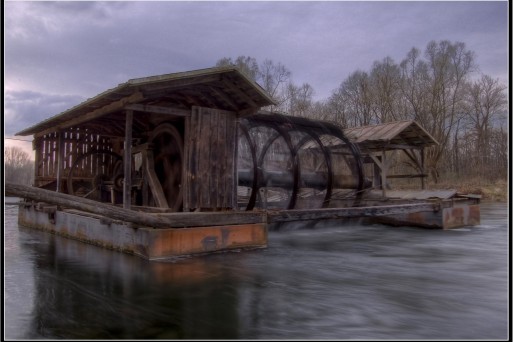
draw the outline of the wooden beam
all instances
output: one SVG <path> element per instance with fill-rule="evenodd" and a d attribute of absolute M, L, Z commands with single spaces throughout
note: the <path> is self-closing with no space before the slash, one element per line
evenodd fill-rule
<path fill-rule="evenodd" d="M 393 175 L 389 175 L 386 177 L 391 178 L 419 178 L 426 177 L 429 175 L 425 174 L 397 174 Z"/>
<path fill-rule="evenodd" d="M 266 214 L 263 212 L 240 212 L 236 211 L 228 212 L 165 213 L 151 214 L 139 211 L 124 209 L 108 203 L 104 203 L 80 197 L 29 186 L 19 184 L 5 183 L 5 190 L 6 196 L 14 196 L 30 200 L 52 204 L 64 208 L 74 209 L 89 213 L 103 216 L 107 219 L 118 220 L 135 224 L 142 227 L 165 228 L 180 228 L 206 226 L 214 226 L 236 224 L 266 223 Z"/>
<path fill-rule="evenodd" d="M 133 111 L 129 109 L 126 113 L 125 141 L 124 144 L 124 159 L 123 157 L 124 165 L 124 173 L 123 196 L 123 209 L 130 209 L 131 203 L 131 184 L 132 186 L 131 177 L 131 169 L 132 153 L 131 149 L 132 145 L 132 129 Z"/>
<path fill-rule="evenodd" d="M 381 185 L 383 199 L 384 198 L 386 198 L 386 183 L 387 185 L 386 179 L 388 168 L 388 162 L 386 158 L 386 152 L 385 148 L 383 148 L 382 153 L 382 158 L 381 177 L 381 181 L 382 187 Z"/>
<path fill-rule="evenodd" d="M 260 107 L 252 107 L 246 109 L 237 111 L 237 116 L 241 117 L 253 115 L 258 113 Z"/>
<path fill-rule="evenodd" d="M 255 102 L 247 95 L 237 87 L 230 81 L 225 78 L 224 78 L 222 82 L 232 91 L 241 97 L 253 107 L 261 107 Z"/>
<path fill-rule="evenodd" d="M 161 114 L 171 115 L 175 116 L 186 117 L 191 115 L 190 111 L 186 110 L 169 107 L 165 107 L 152 105 L 136 104 L 133 104 L 125 106 L 124 110 L 129 110 L 141 112 Z"/>
<path fill-rule="evenodd" d="M 229 108 L 230 106 L 232 110 L 237 111 L 239 108 L 239 106 L 235 103 L 227 96 L 221 91 L 212 86 L 207 88 L 213 93 L 213 94 L 221 99 L 228 104 Z"/>
<path fill-rule="evenodd" d="M 63 136 L 64 132 L 62 130 L 58 132 L 57 158 L 57 165 L 56 186 L 56 190 L 57 192 L 61 192 L 61 179 L 63 170 L 64 148 L 64 141 Z"/>
<path fill-rule="evenodd" d="M 382 156 L 376 156 L 372 154 L 369 154 L 369 156 L 379 168 L 380 169 L 382 169 L 383 165 L 383 163 L 381 157 Z"/>
<path fill-rule="evenodd" d="M 413 161 L 418 170 L 422 172 L 421 170 L 422 168 L 416 156 L 412 150 L 406 150 L 406 149 L 402 151 L 407 155 L 409 159 Z"/>
<path fill-rule="evenodd" d="M 304 209 L 299 209 L 275 211 L 271 211 L 267 212 L 268 219 L 268 223 L 272 223 L 296 221 L 309 220 L 332 219 L 350 218 L 359 217 L 373 217 L 377 216 L 403 214 L 426 211 L 431 212 L 440 210 L 440 205 L 437 203 L 425 203 L 408 204 L 364 207 L 336 208 L 327 208 L 306 210 Z"/>
<path fill-rule="evenodd" d="M 144 84 L 144 82 L 138 82 L 141 84 L 137 84 L 144 93 L 148 93 L 165 91 L 167 92 L 179 90 L 186 88 L 192 88 L 197 85 L 203 85 L 211 83 L 220 82 L 221 76 L 219 75 L 210 75 L 206 76 L 203 76 L 185 79 L 164 80 L 161 82 L 155 82 L 154 78 L 148 83 Z"/>
<path fill-rule="evenodd" d="M 215 102 L 211 95 L 200 88 L 198 89 L 186 89 L 181 92 L 183 95 L 187 96 L 191 99 L 194 99 L 193 103 L 194 102 L 196 106 L 206 107 L 211 108 L 218 109 L 218 105 Z"/>
<path fill-rule="evenodd" d="M 143 153 L 145 159 L 144 164 L 146 174 L 150 188 L 152 192 L 153 197 L 157 205 L 162 208 L 169 208 L 169 206 L 161 185 L 154 168 L 154 164 L 153 151 L 147 148 Z"/>
<path fill-rule="evenodd" d="M 110 104 L 94 110 L 85 114 L 60 123 L 34 135 L 35 138 L 43 136 L 46 134 L 51 133 L 87 122 L 113 112 L 123 110 L 124 107 L 130 104 L 141 101 L 144 99 L 142 92 L 137 92 L 127 97 L 123 98 L 118 101 L 110 103 Z"/>
<path fill-rule="evenodd" d="M 209 225 L 220 225 L 258 223 L 274 223 L 295 221 L 329 219 L 338 219 L 358 217 L 370 217 L 421 212 L 436 212 L 441 210 L 441 203 L 428 202 L 409 204 L 343 208 L 327 208 L 306 210 L 302 209 L 271 211 L 237 212 L 239 211 L 225 212 L 166 213 L 153 214 L 120 208 L 116 206 L 62 193 L 19 184 L 5 183 L 5 195 L 19 197 L 39 202 L 44 202 L 62 207 L 80 210 L 107 217 L 109 219 L 119 220 L 125 222 L 131 222 L 140 226 L 160 228 L 179 227 L 189 227 Z"/>
<path fill-rule="evenodd" d="M 419 147 L 414 145 L 404 144 L 387 144 L 386 147 L 386 149 L 418 149 Z"/>
<path fill-rule="evenodd" d="M 421 173 L 424 173 L 425 171 L 425 149 L 423 148 L 422 147 L 420 151 L 421 163 Z M 421 187 L 424 191 L 425 187 L 425 182 L 424 178 L 421 178 Z"/>

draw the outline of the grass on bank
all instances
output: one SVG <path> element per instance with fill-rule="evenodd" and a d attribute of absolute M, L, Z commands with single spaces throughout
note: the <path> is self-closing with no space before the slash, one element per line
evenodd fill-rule
<path fill-rule="evenodd" d="M 458 193 L 482 195 L 482 201 L 501 202 L 508 202 L 509 185 L 507 180 L 502 180 L 491 181 L 479 178 L 465 179 L 454 179 L 444 179 L 435 184 L 432 180 L 428 180 L 426 184 L 426 189 L 435 190 L 442 190 L 455 189 Z M 395 181 L 391 184 L 393 189 L 403 190 L 410 189 L 420 189 L 420 181 L 410 181 L 400 182 Z"/>

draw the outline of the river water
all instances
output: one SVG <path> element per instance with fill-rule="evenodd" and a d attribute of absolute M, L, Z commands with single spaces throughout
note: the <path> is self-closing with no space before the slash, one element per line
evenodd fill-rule
<path fill-rule="evenodd" d="M 18 226 L 17 221 L 17 206 L 6 205 L 4 223 L 4 335 L 6 339 L 333 339 L 441 339 L 509 339 L 509 228 L 507 204 L 485 203 L 481 207 L 481 225 L 447 231 L 416 228 L 349 224 L 334 226 L 315 225 L 300 229 L 291 227 L 269 232 L 269 245 L 266 249 L 218 254 L 160 262 L 150 261 Z"/>

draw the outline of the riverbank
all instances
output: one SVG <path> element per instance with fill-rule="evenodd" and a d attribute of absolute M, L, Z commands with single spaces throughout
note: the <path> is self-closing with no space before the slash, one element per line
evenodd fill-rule
<path fill-rule="evenodd" d="M 481 195 L 483 201 L 492 202 L 508 202 L 508 182 L 505 180 L 490 181 L 477 178 L 472 179 L 446 179 L 442 180 L 437 183 L 432 182 L 431 180 L 427 182 L 426 189 L 435 190 L 442 190 L 455 189 L 458 193 L 467 194 L 472 194 Z M 394 182 L 391 189 L 398 190 L 420 189 L 420 185 L 416 182 Z"/>
<path fill-rule="evenodd" d="M 508 198 L 508 183 L 506 180 L 490 181 L 478 179 L 451 180 L 439 181 L 437 184 L 429 182 L 426 188 L 433 189 L 456 189 L 458 193 L 482 195 L 482 201 L 499 202 L 507 202 Z"/>

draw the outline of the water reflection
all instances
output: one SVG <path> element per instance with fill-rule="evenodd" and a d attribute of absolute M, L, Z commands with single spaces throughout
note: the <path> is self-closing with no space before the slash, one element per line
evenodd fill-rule
<path fill-rule="evenodd" d="M 37 270 L 35 281 L 35 301 L 32 330 L 40 336 L 62 338 L 209 338 L 238 338 L 237 315 L 238 300 L 237 291 L 237 280 L 215 263 L 209 263 L 203 258 L 193 258 L 171 262 L 150 262 L 134 257 L 42 233 L 41 238 L 47 242 L 34 246 L 39 257 L 34 260 L 34 266 Z M 231 283 L 230 287 L 224 286 L 225 282 Z"/>
<path fill-rule="evenodd" d="M 489 208 L 483 205 L 482 226 L 446 231 L 400 227 L 341 225 L 335 226 L 311 225 L 300 229 L 290 226 L 269 233 L 268 249 L 154 262 L 17 226 L 13 209 L 6 210 L 5 254 L 6 274 L 6 336 L 11 338 L 124 339 L 324 339 L 489 339 L 506 337 L 508 325 L 508 260 L 506 206 L 494 205 Z"/>

